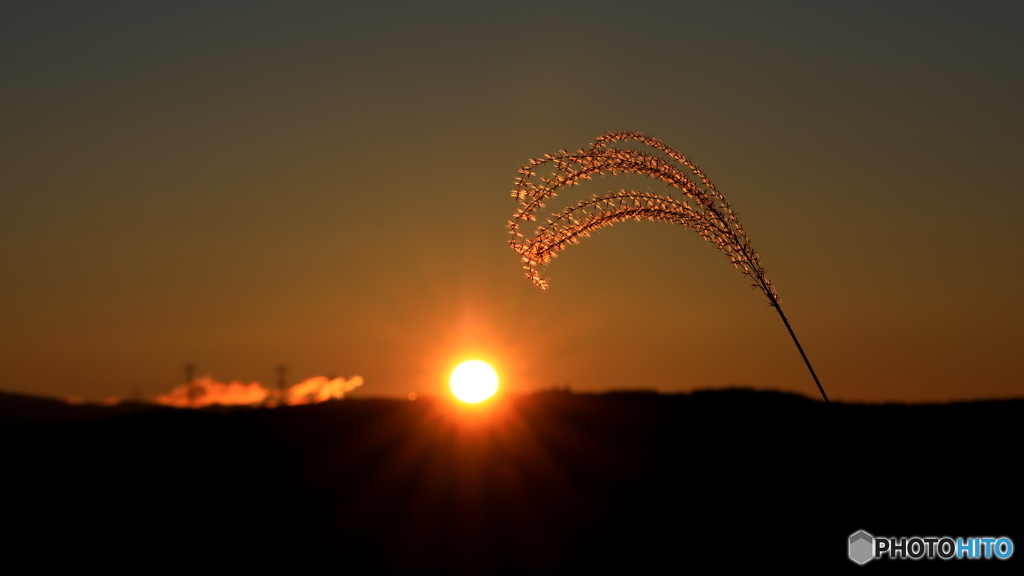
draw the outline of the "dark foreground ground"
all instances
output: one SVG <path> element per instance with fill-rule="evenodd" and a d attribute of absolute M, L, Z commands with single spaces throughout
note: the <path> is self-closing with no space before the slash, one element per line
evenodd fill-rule
<path fill-rule="evenodd" d="M 348 400 L 287 409 L 178 410 L 137 407 L 70 407 L 6 395 L 0 397 L 0 428 L 3 434 L 4 558 L 32 558 L 41 566 L 69 562 L 147 571 L 164 565 L 284 568 L 295 574 L 314 567 L 337 573 L 512 574 L 704 572 L 710 564 L 748 568 L 809 566 L 819 573 L 915 569 L 931 572 L 1021 571 L 1021 550 L 1008 561 L 873 561 L 860 567 L 847 560 L 847 536 L 861 528 L 877 536 L 1007 536 L 1024 545 L 1021 459 L 1023 401 L 931 406 L 826 406 L 794 396 L 741 391 L 672 396 L 638 393 L 591 395 L 548 393 L 503 399 L 482 410 L 463 409 L 446 401 Z"/>

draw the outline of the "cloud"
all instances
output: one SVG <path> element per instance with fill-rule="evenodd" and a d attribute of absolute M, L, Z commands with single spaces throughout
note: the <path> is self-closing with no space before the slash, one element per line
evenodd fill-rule
<path fill-rule="evenodd" d="M 268 396 L 268 390 L 257 382 L 246 384 L 235 381 L 228 383 L 224 383 L 214 380 L 210 375 L 195 379 L 189 383 L 182 384 L 175 388 L 168 394 L 157 397 L 157 402 L 164 405 L 180 407 L 192 407 L 197 408 L 215 404 L 226 405 L 255 405 L 264 402 Z"/>
<path fill-rule="evenodd" d="M 168 394 L 158 396 L 156 400 L 160 404 L 170 406 L 199 408 L 212 405 L 233 405 L 237 406 L 278 405 L 282 404 L 281 391 L 268 389 L 258 382 L 246 384 L 238 381 L 227 383 L 219 382 L 208 375 L 177 386 Z M 311 404 L 333 399 L 341 399 L 348 392 L 362 385 L 364 380 L 359 376 L 354 376 L 346 381 L 344 378 L 329 379 L 322 376 L 317 376 L 291 386 L 285 393 L 283 404 L 290 405 Z"/>
<path fill-rule="evenodd" d="M 344 394 L 362 385 L 364 380 L 359 376 L 354 376 L 347 381 L 342 378 L 329 379 L 321 376 L 308 379 L 289 388 L 285 402 L 289 405 L 293 405 L 317 403 L 332 399 L 343 399 Z"/>

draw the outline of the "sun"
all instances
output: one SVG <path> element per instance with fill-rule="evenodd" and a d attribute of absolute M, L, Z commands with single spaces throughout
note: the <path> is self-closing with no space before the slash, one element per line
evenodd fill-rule
<path fill-rule="evenodd" d="M 450 376 L 450 388 L 455 397 L 464 402 L 473 404 L 481 402 L 491 397 L 498 391 L 498 376 L 494 369 L 485 362 L 478 360 L 469 360 L 458 365 Z"/>

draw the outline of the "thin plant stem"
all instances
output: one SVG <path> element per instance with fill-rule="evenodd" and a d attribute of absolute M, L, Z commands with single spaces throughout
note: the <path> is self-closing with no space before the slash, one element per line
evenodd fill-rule
<path fill-rule="evenodd" d="M 816 374 L 792 328 L 781 308 L 778 302 L 773 302 L 772 305 L 778 312 L 798 349 L 826 404 L 831 404 Z"/>

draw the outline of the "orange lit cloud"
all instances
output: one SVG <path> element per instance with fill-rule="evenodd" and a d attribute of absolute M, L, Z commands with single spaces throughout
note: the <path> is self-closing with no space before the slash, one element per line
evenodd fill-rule
<path fill-rule="evenodd" d="M 228 383 L 219 382 L 208 375 L 176 387 L 169 394 L 158 396 L 156 400 L 160 404 L 170 406 L 199 408 L 212 405 L 256 406 L 261 404 L 278 405 L 282 403 L 280 391 L 268 389 L 258 382 L 254 382 L 247 384 L 235 381 Z M 329 379 L 319 375 L 294 385 L 287 390 L 283 403 L 289 405 L 311 404 L 333 399 L 341 399 L 348 392 L 362 385 L 364 380 L 358 375 L 346 380 L 342 378 Z"/>
<path fill-rule="evenodd" d="M 285 404 L 293 405 L 317 403 L 332 399 L 343 399 L 344 394 L 362 385 L 364 380 L 359 376 L 355 376 L 347 381 L 342 378 L 335 378 L 330 380 L 325 377 L 319 376 L 308 379 L 289 388 Z"/>
<path fill-rule="evenodd" d="M 189 383 L 182 384 L 175 388 L 168 394 L 157 397 L 157 403 L 165 405 L 179 407 L 191 407 L 198 408 L 215 404 L 226 405 L 254 405 L 264 402 L 268 396 L 268 390 L 257 382 L 246 384 L 240 382 L 222 383 L 208 376 L 195 379 Z"/>

